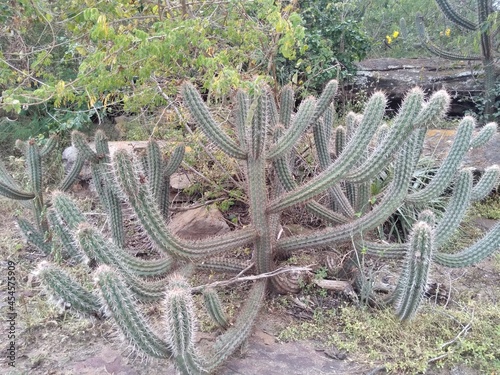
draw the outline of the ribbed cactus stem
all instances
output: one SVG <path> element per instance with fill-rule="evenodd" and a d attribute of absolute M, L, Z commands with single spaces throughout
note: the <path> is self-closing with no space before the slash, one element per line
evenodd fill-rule
<path fill-rule="evenodd" d="M 297 188 L 270 202 L 268 210 L 269 213 L 276 213 L 286 208 L 305 201 L 319 194 L 327 189 L 332 185 L 340 181 L 344 176 L 355 164 L 364 152 L 376 129 L 377 125 L 381 122 L 385 110 L 386 98 L 381 92 L 374 94 L 370 99 L 366 107 L 363 118 L 354 136 L 348 143 L 343 153 L 324 171 L 299 188 Z"/>
<path fill-rule="evenodd" d="M 405 259 L 404 269 L 403 270 L 395 291 L 397 297 L 396 310 L 397 316 L 402 320 L 409 320 L 414 316 L 418 308 L 425 293 L 432 256 L 433 248 L 433 239 L 431 227 L 425 222 L 421 221 L 414 225 L 410 241 Z"/>
<path fill-rule="evenodd" d="M 335 129 L 335 144 L 334 151 L 337 158 L 343 151 L 347 142 L 347 132 L 345 127 L 339 126 Z"/>
<path fill-rule="evenodd" d="M 10 199 L 19 200 L 31 200 L 35 198 L 35 194 L 28 192 L 23 191 L 14 186 L 11 185 L 0 180 L 0 195 L 4 196 Z"/>
<path fill-rule="evenodd" d="M 46 238 L 44 234 L 37 229 L 26 220 L 21 218 L 17 218 L 17 224 L 27 242 L 33 245 L 44 253 L 44 254 L 49 255 L 52 251 L 52 245 L 50 241 Z"/>
<path fill-rule="evenodd" d="M 134 299 L 126 285 L 117 272 L 108 266 L 102 265 L 97 270 L 95 274 L 96 283 L 99 288 L 102 302 L 106 307 L 106 314 L 113 316 L 114 320 L 128 341 L 136 348 L 153 357 L 160 358 L 169 358 L 172 354 L 166 343 L 157 336 L 153 332 L 145 318 L 137 309 Z"/>
<path fill-rule="evenodd" d="M 40 151 L 40 156 L 43 158 L 50 154 L 56 147 L 59 139 L 57 135 L 51 135 L 45 144 Z"/>
<path fill-rule="evenodd" d="M 75 202 L 69 197 L 69 195 L 60 191 L 55 191 L 52 195 L 52 202 L 53 206 L 57 213 L 65 222 L 68 226 L 70 230 L 76 230 L 79 224 L 86 222 L 86 218 L 77 206 Z"/>
<path fill-rule="evenodd" d="M 71 308 L 78 312 L 90 315 L 97 315 L 102 308 L 98 296 L 83 288 L 80 283 L 70 276 L 62 268 L 45 261 L 39 262 L 35 274 L 40 280 L 42 284 L 48 291 L 52 295 L 53 299 L 58 305 L 61 300 L 64 304 L 68 304 Z"/>
<path fill-rule="evenodd" d="M 479 132 L 479 133 L 474 136 L 470 143 L 470 148 L 479 148 L 486 144 L 489 140 L 490 141 L 497 131 L 497 124 L 493 122 L 486 124 Z"/>
<path fill-rule="evenodd" d="M 219 337 L 214 347 L 214 354 L 208 361 L 207 370 L 212 371 L 221 365 L 249 336 L 264 299 L 266 290 L 266 280 L 260 280 L 253 285 L 234 325 Z"/>
<path fill-rule="evenodd" d="M 328 108 L 332 102 L 334 98 L 337 93 L 338 87 L 338 82 L 335 80 L 331 80 L 326 85 L 317 101 L 315 110 L 312 120 L 311 118 L 311 123 L 315 123 L 320 117 L 324 115 L 325 112 Z"/>
<path fill-rule="evenodd" d="M 452 147 L 451 147 L 447 156 L 434 176 L 429 184 L 423 189 L 408 196 L 407 201 L 413 203 L 423 203 L 436 198 L 443 192 L 452 180 L 466 153 L 469 149 L 470 140 L 475 123 L 474 119 L 471 117 L 465 117 L 461 122 L 457 131 Z"/>
<path fill-rule="evenodd" d="M 164 169 L 164 174 L 167 176 L 171 176 L 177 170 L 181 163 L 184 157 L 185 151 L 185 147 L 183 144 L 179 144 L 174 150 L 170 156 L 168 161 Z"/>
<path fill-rule="evenodd" d="M 449 109 L 451 101 L 450 95 L 444 90 L 439 90 L 431 95 L 428 101 L 423 105 L 421 110 L 415 120 L 415 126 L 422 128 L 426 128 L 433 124 L 437 120 L 443 117 Z"/>
<path fill-rule="evenodd" d="M 246 120 L 248 115 L 250 99 L 247 93 L 242 90 L 238 90 L 236 94 L 236 106 L 234 115 L 235 119 L 235 124 L 237 137 L 239 142 L 239 145 L 242 150 L 247 150 L 246 133 Z"/>
<path fill-rule="evenodd" d="M 186 280 L 177 274 L 170 276 L 164 302 L 165 320 L 165 333 L 166 341 L 172 350 L 176 365 L 182 374 L 199 374 L 206 373 L 202 366 L 202 361 L 195 351 L 194 342 L 194 336 L 196 321 L 194 313 L 194 303 L 190 291 L 190 287 Z"/>
<path fill-rule="evenodd" d="M 317 247 L 324 246 L 336 241 L 340 242 L 350 240 L 353 236 L 360 235 L 364 232 L 371 230 L 382 224 L 403 202 L 407 192 L 408 184 L 416 164 L 413 154 L 417 148 L 421 147 L 417 133 L 414 133 L 407 143 L 399 153 L 395 167 L 394 178 L 384 195 L 374 209 L 362 217 L 347 224 L 331 228 L 327 228 L 313 233 L 300 236 L 281 239 L 276 243 L 276 250 L 280 252 L 288 252 L 302 248 Z"/>
<path fill-rule="evenodd" d="M 234 249 L 240 246 L 242 246 L 255 239 L 256 234 L 253 228 L 249 227 L 222 235 L 198 241 L 193 241 L 183 240 L 172 234 L 170 230 L 165 223 L 159 210 L 154 203 L 145 185 L 135 173 L 133 163 L 126 151 L 122 150 L 115 153 L 113 162 L 114 170 L 122 190 L 127 197 L 130 204 L 152 242 L 161 250 L 170 254 L 183 258 L 201 258 Z"/>
<path fill-rule="evenodd" d="M 500 250 L 500 221 L 493 228 L 489 230 L 485 236 L 471 246 L 457 253 L 450 254 L 439 252 L 435 253 L 433 260 L 437 263 L 444 266 L 452 268 L 467 267 L 476 264 L 491 255 L 495 252 Z"/>
<path fill-rule="evenodd" d="M 497 187 L 500 182 L 500 166 L 496 165 L 493 165 L 486 168 L 481 178 L 473 188 L 471 196 L 471 201 L 478 201 L 484 199 L 493 189 Z"/>
<path fill-rule="evenodd" d="M 271 122 L 272 112 L 272 107 L 270 93 L 268 87 L 263 87 L 258 95 L 255 99 L 257 102 L 257 106 L 255 111 L 251 117 L 252 122 L 250 127 L 246 129 L 249 133 L 247 144 L 250 154 L 253 159 L 258 159 L 264 154 L 266 143 L 267 132 Z M 253 112 L 253 107 L 251 111 Z"/>
<path fill-rule="evenodd" d="M 88 224 L 84 223 L 79 226 L 75 236 L 80 246 L 89 258 L 95 258 L 101 264 L 106 264 L 117 268 L 125 272 L 129 272 L 139 276 L 158 276 L 165 275 L 171 269 L 173 262 L 171 258 L 167 257 L 163 259 L 155 260 L 145 260 L 139 259 L 130 255 L 111 242 L 105 239 L 101 233 L 95 228 Z"/>
<path fill-rule="evenodd" d="M 293 89 L 289 84 L 282 89 L 281 93 L 280 104 L 279 119 L 279 123 L 286 129 L 291 125 L 291 121 L 293 109 L 295 104 L 294 93 Z"/>
<path fill-rule="evenodd" d="M 348 218 L 341 214 L 331 210 L 320 204 L 314 201 L 306 203 L 306 209 L 319 218 L 333 224 L 341 223 L 342 224 L 349 222 L 349 218 Z M 274 164 L 279 179 L 286 191 L 290 191 L 294 189 L 297 185 L 291 173 L 288 163 L 287 159 L 283 157 L 276 160 Z"/>
<path fill-rule="evenodd" d="M 229 322 L 223 309 L 222 304 L 218 295 L 215 289 L 211 288 L 207 288 L 202 291 L 203 294 L 205 306 L 209 314 L 212 319 L 219 327 L 224 328 L 229 328 Z"/>
<path fill-rule="evenodd" d="M 79 249 L 75 242 L 74 238 L 72 234 L 69 230 L 67 226 L 63 224 L 60 218 L 57 214 L 53 209 L 49 209 L 47 213 L 47 217 L 51 228 L 60 240 L 66 255 L 70 258 L 70 262 L 78 263 L 81 262 L 87 263 L 88 259 Z"/>
<path fill-rule="evenodd" d="M 97 161 L 97 153 L 93 150 L 90 147 L 86 140 L 86 136 L 82 133 L 77 131 L 73 131 L 71 135 L 72 145 L 77 148 L 78 152 L 85 160 L 89 160 L 94 162 Z"/>
<path fill-rule="evenodd" d="M 298 139 L 302 136 L 304 132 L 311 124 L 316 108 L 316 101 L 312 98 L 308 98 L 302 102 L 294 119 L 291 126 L 285 130 L 283 136 L 279 138 L 277 142 L 268 152 L 267 158 L 272 160 L 283 156 L 294 146 Z"/>
<path fill-rule="evenodd" d="M 446 244 L 448 240 L 454 233 L 457 230 L 470 203 L 473 177 L 471 169 L 466 169 L 461 171 L 455 184 L 452 197 L 446 208 L 446 211 L 435 229 L 435 245 L 437 249 Z"/>
<path fill-rule="evenodd" d="M 407 95 L 397 116 L 392 125 L 388 134 L 383 141 L 363 164 L 353 172 L 348 174 L 346 178 L 349 182 L 359 183 L 368 181 L 375 177 L 387 164 L 401 144 L 408 136 L 412 132 L 415 120 L 422 107 L 424 93 L 421 89 L 415 88 Z"/>
<path fill-rule="evenodd" d="M 238 146 L 221 128 L 215 121 L 209 111 L 206 105 L 198 92 L 192 84 L 185 82 L 181 89 L 182 95 L 187 106 L 191 114 L 197 123 L 203 130 L 203 131 L 219 148 L 230 156 L 240 159 L 245 159 L 247 155 L 245 151 Z"/>
<path fill-rule="evenodd" d="M 460 15 L 450 4 L 447 0 L 436 0 L 436 2 L 443 13 L 448 19 L 460 27 L 465 29 L 472 30 L 476 30 L 478 27 L 478 25 L 468 20 Z"/>
<path fill-rule="evenodd" d="M 59 185 L 58 189 L 62 191 L 68 191 L 73 184 L 77 179 L 85 163 L 85 158 L 78 153 L 77 157 L 70 170 L 67 174 L 63 180 Z"/>
<path fill-rule="evenodd" d="M 146 151 L 147 163 L 147 168 L 148 182 L 149 188 L 154 199 L 158 203 L 161 201 L 162 185 L 164 177 L 163 167 L 164 167 L 161 153 L 160 148 L 157 142 L 153 140 L 150 140 L 147 145 Z"/>

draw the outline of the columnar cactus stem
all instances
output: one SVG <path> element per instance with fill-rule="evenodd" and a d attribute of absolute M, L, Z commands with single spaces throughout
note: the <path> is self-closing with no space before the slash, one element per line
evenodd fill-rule
<path fill-rule="evenodd" d="M 43 260 L 38 266 L 35 275 L 41 280 L 42 284 L 49 292 L 55 300 L 59 300 L 67 304 L 76 311 L 89 315 L 98 315 L 102 309 L 98 296 L 85 289 L 76 281 L 63 270 L 59 267 Z"/>
<path fill-rule="evenodd" d="M 153 332 L 145 318 L 138 312 L 133 298 L 124 282 L 114 270 L 107 266 L 102 265 L 96 272 L 95 279 L 100 291 L 102 302 L 106 307 L 106 314 L 111 315 L 128 341 L 134 346 L 150 356 L 158 358 L 169 358 L 172 354 L 167 344 L 156 335 Z"/>
<path fill-rule="evenodd" d="M 433 243 L 432 229 L 426 222 L 422 221 L 414 225 L 412 236 L 405 259 L 405 265 L 395 292 L 397 300 L 396 314 L 402 320 L 407 320 L 413 317 L 423 297 L 428 280 L 428 275 L 432 257 Z"/>
<path fill-rule="evenodd" d="M 219 327 L 224 328 L 228 328 L 229 324 L 228 320 L 223 310 L 221 302 L 219 297 L 216 291 L 212 288 L 208 288 L 203 290 L 203 295 L 206 308 L 209 314 L 213 320 Z"/>
<path fill-rule="evenodd" d="M 414 203 L 422 203 L 434 199 L 441 194 L 450 183 L 458 168 L 465 154 L 469 149 L 470 142 L 475 122 L 472 117 L 465 117 L 460 124 L 453 144 L 446 158 L 441 165 L 436 174 L 425 188 L 408 196 L 407 201 Z"/>
<path fill-rule="evenodd" d="M 344 241 L 348 240 L 353 236 L 375 228 L 384 222 L 390 213 L 394 212 L 403 202 L 407 192 L 407 186 L 416 163 L 414 159 L 414 154 L 420 145 L 417 139 L 418 134 L 414 133 L 405 147 L 400 153 L 396 163 L 395 174 L 394 178 L 388 190 L 375 209 L 351 223 L 332 228 L 328 228 L 309 235 L 286 238 L 277 242 L 276 247 L 279 252 L 287 252 L 306 247 L 319 247 L 337 241 Z"/>
<path fill-rule="evenodd" d="M 382 93 L 375 93 L 370 99 L 366 107 L 363 119 L 354 137 L 349 141 L 344 152 L 327 169 L 311 180 L 299 188 L 287 193 L 271 202 L 268 208 L 268 213 L 274 213 L 314 197 L 327 189 L 333 184 L 339 182 L 347 171 L 355 164 L 366 148 L 376 129 L 376 125 L 380 122 L 384 113 L 386 98 Z"/>
<path fill-rule="evenodd" d="M 114 156 L 113 166 L 121 187 L 129 202 L 134 209 L 135 213 L 145 229 L 149 237 L 159 249 L 177 257 L 194 259 L 195 258 L 202 258 L 242 246 L 255 239 L 256 234 L 253 228 L 249 227 L 236 232 L 233 232 L 202 241 L 189 241 L 183 240 L 172 234 L 162 218 L 158 208 L 155 205 L 146 187 L 136 175 L 133 164 L 128 155 L 125 151 L 117 151 Z"/>
<path fill-rule="evenodd" d="M 216 123 L 202 99 L 200 95 L 192 84 L 186 82 L 183 85 L 181 90 L 185 101 L 191 114 L 196 121 L 198 125 L 202 127 L 206 135 L 221 148 L 224 152 L 233 157 L 240 159 L 246 159 L 247 155 L 245 151 L 238 146 Z"/>

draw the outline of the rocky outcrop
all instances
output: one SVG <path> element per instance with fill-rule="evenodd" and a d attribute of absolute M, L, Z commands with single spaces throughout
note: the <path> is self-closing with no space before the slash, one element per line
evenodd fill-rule
<path fill-rule="evenodd" d="M 482 76 L 483 72 L 480 64 L 475 66 L 466 63 L 436 58 L 402 59 L 387 58 L 365 60 L 357 64 L 358 70 L 356 75 L 346 87 L 346 91 L 353 94 L 363 91 L 369 94 L 377 90 L 382 90 L 390 97 L 393 106 L 397 108 L 407 92 L 413 87 L 418 86 L 428 93 L 442 89 L 446 89 L 452 96 L 452 104 L 449 115 L 454 116 L 461 116 L 467 110 L 473 109 L 473 104 L 470 98 L 475 95 L 480 95 L 483 89 Z"/>

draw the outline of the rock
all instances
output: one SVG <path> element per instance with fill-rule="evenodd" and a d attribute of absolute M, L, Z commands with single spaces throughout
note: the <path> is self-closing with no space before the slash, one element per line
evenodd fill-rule
<path fill-rule="evenodd" d="M 193 184 L 193 177 L 191 174 L 182 172 L 183 173 L 177 172 L 173 174 L 172 174 L 170 178 L 170 187 L 179 191 L 181 191 L 189 187 Z"/>
<path fill-rule="evenodd" d="M 448 115 L 462 116 L 465 111 L 475 108 L 470 99 L 471 95 L 480 95 L 483 89 L 482 78 L 479 77 L 483 74 L 481 65 L 473 67 L 464 62 L 459 62 L 436 58 L 401 59 L 389 58 L 363 60 L 357 64 L 358 70 L 353 80 L 345 89 L 355 92 L 362 91 L 369 95 L 375 91 L 380 90 L 385 91 L 391 100 L 391 107 L 396 109 L 409 90 L 417 85 L 427 92 L 433 92 L 445 88 L 452 96 L 452 104 Z"/>
<path fill-rule="evenodd" d="M 472 167 L 481 172 L 483 172 L 485 168 L 494 164 L 500 165 L 500 133 L 497 132 L 488 143 L 481 147 L 470 151 L 467 153 L 462 164 L 462 167 Z M 456 130 L 431 129 L 427 133 L 424 145 L 423 154 L 427 156 L 430 156 L 438 161 L 439 163 L 446 157 L 456 135 Z"/>
<path fill-rule="evenodd" d="M 208 207 L 202 207 L 182 212 L 174 216 L 169 224 L 169 228 L 180 237 L 193 240 L 205 238 L 209 236 L 222 234 L 230 231 L 230 229 L 224 218 L 218 209 L 212 205 Z"/>

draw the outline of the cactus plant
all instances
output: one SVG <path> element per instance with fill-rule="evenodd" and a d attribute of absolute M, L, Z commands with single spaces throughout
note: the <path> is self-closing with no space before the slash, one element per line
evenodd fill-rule
<path fill-rule="evenodd" d="M 419 308 L 431 266 L 436 263 L 449 267 L 464 267 L 477 262 L 500 248 L 499 224 L 475 245 L 456 254 L 445 254 L 441 251 L 459 224 L 468 205 L 484 196 L 498 184 L 499 166 L 490 166 L 480 181 L 473 185 L 471 170 L 459 168 L 465 153 L 471 146 L 480 147 L 494 134 L 495 124 L 472 138 L 473 118 L 465 117 L 460 124 L 460 134 L 443 164 L 428 184 L 415 192 L 409 187 L 420 156 L 427 127 L 445 113 L 450 99 L 446 92 L 440 90 L 425 101 L 423 91 L 417 88 L 409 92 L 391 126 L 383 124 L 386 102 L 385 94 L 376 93 L 369 100 L 362 114 L 348 114 L 344 126 L 337 126 L 333 101 L 338 85 L 332 80 L 318 99 L 305 98 L 294 113 L 294 94 L 290 85 L 284 88 L 278 105 L 268 87 L 264 86 L 252 96 L 242 91 L 236 94 L 234 139 L 215 120 L 205 102 L 192 84 L 186 83 L 180 88 L 187 109 L 200 128 L 212 142 L 230 157 L 236 158 L 245 164 L 250 225 L 225 234 L 196 241 L 182 239 L 172 232 L 166 222 L 164 194 L 168 177 L 179 164 L 182 151 L 175 151 L 171 162 L 165 164 L 154 140 L 148 145 L 146 161 L 120 150 L 110 157 L 103 137 L 99 136 L 101 144 L 94 152 L 79 133 L 74 133 L 73 141 L 80 153 L 94 164 L 98 195 L 112 222 L 110 239 L 86 219 L 72 198 L 65 192 L 54 192 L 49 216 L 53 226 L 65 224 L 65 230 L 54 231 L 74 246 L 67 251 L 82 260 L 91 259 L 100 266 L 95 274 L 100 296 L 98 306 L 113 318 L 126 338 L 134 347 L 150 356 L 173 359 L 182 374 L 210 374 L 243 343 L 249 335 L 267 291 L 292 292 L 298 289 L 297 279 L 272 276 L 279 264 L 277 259 L 304 248 L 320 249 L 343 242 L 353 243 L 369 254 L 404 259 L 401 275 L 391 300 L 396 306 L 396 313 L 403 320 L 410 319 Z M 253 272 L 258 279 L 249 289 L 247 299 L 234 321 L 228 321 L 214 287 L 203 287 L 204 301 L 210 314 L 223 331 L 214 346 L 206 353 L 195 346 L 196 311 L 192 298 L 195 289 L 188 283 L 188 275 L 193 269 L 185 264 L 194 265 L 195 269 L 229 273 Z M 421 211 L 409 242 L 401 244 L 369 242 L 365 237 L 404 204 L 413 205 Z M 157 259 L 142 260 L 133 257 L 115 226 L 123 226 L 116 205 L 128 205 L 159 255 Z M 82 303 L 92 298 L 84 289 L 75 287 L 73 279 L 61 273 L 57 284 L 50 276 L 59 274 L 54 267 L 44 266 L 50 273 L 41 274 L 42 280 L 51 291 L 83 312 L 96 310 L 97 305 Z M 294 206 L 300 206 L 327 223 L 325 228 L 305 234 L 279 238 L 280 220 L 283 211 Z M 290 163 L 294 155 L 294 147 L 310 129 L 313 133 L 316 154 L 319 164 L 318 173 L 303 183 L 296 180 Z M 159 331 L 141 314 L 138 304 L 155 302 L 163 299 L 165 329 Z M 453 190 L 445 215 L 436 218 L 424 208 L 426 203 L 446 190 Z M 231 258 L 229 251 L 251 244 L 252 257 L 250 265 Z M 370 196 L 372 180 L 383 177 L 385 188 L 376 196 Z M 328 202 L 325 206 L 314 198 L 327 192 Z M 29 199 L 31 195 L 16 191 L 17 197 Z M 6 182 L 4 191 L 15 188 L 12 183 Z"/>
<path fill-rule="evenodd" d="M 494 86 L 497 85 L 499 73 L 498 60 L 495 51 L 498 51 L 498 45 L 495 45 L 494 35 L 498 34 L 498 29 L 494 30 L 495 22 L 491 19 L 495 11 L 492 4 L 492 0 L 476 0 L 477 19 L 473 21 L 462 16 L 448 0 L 436 0 L 437 4 L 447 19 L 459 27 L 465 30 L 479 32 L 481 43 L 481 55 L 464 55 L 444 50 L 433 43 L 425 31 L 424 21 L 421 14 L 417 14 L 416 19 L 416 26 L 422 45 L 433 54 L 446 59 L 456 60 L 481 61 L 484 69 L 484 114 L 487 121 L 493 119 L 495 101 L 497 93 Z"/>

